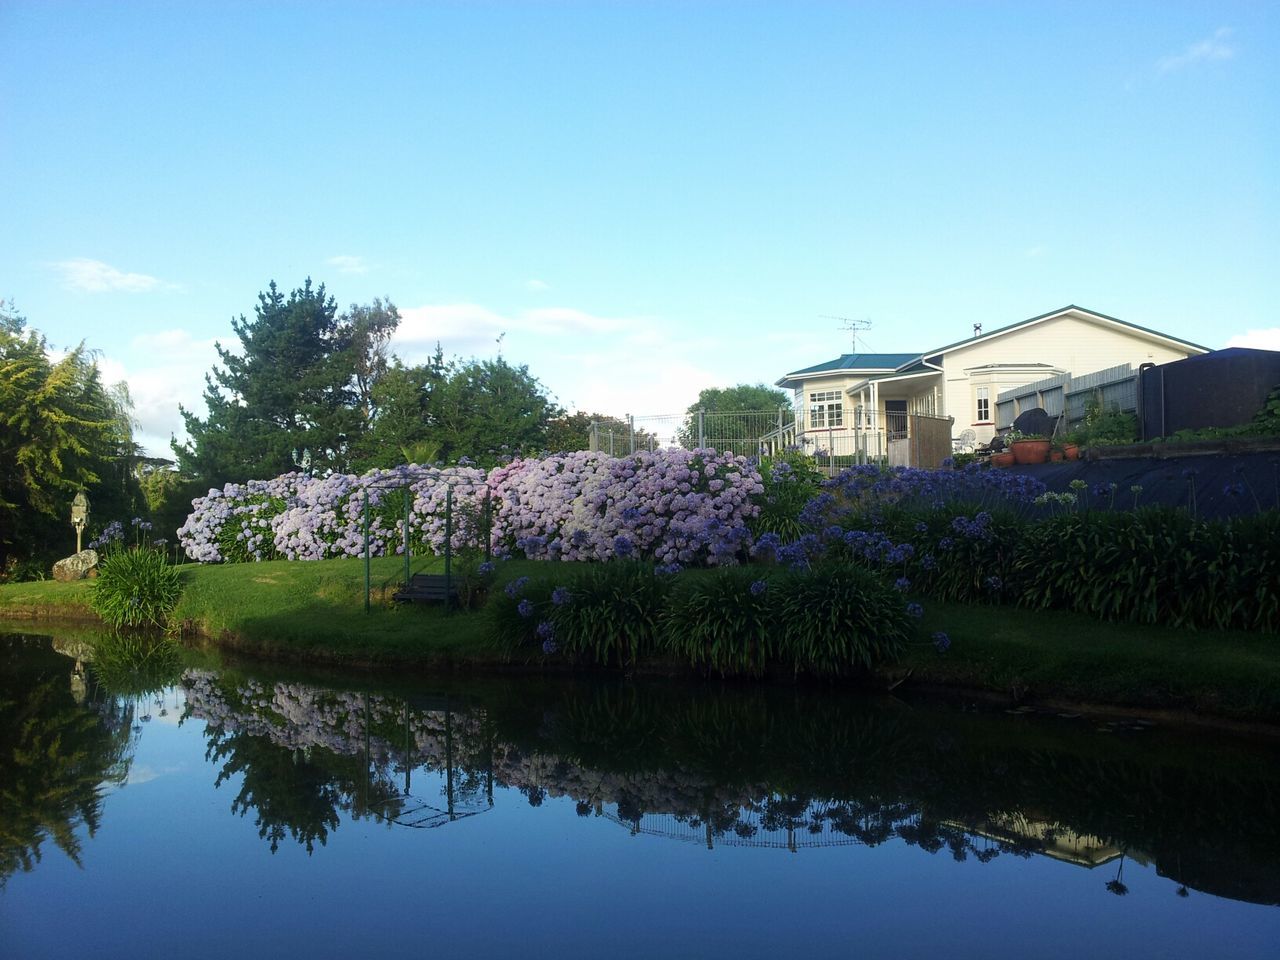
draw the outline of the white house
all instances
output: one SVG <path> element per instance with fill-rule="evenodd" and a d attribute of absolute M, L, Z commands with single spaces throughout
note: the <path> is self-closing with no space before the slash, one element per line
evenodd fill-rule
<path fill-rule="evenodd" d="M 952 419 L 949 429 L 956 436 L 971 428 L 978 443 L 994 437 L 997 396 L 1000 392 L 1064 373 L 1078 376 L 1122 364 L 1165 363 L 1209 352 L 1206 347 L 1073 305 L 983 333 L 980 326 L 973 337 L 926 351 L 886 354 L 852 354 L 786 374 L 775 385 L 793 391 L 799 438 L 809 449 L 825 449 L 840 457 L 861 452 L 882 457 L 893 441 L 906 438 L 908 413 Z"/>

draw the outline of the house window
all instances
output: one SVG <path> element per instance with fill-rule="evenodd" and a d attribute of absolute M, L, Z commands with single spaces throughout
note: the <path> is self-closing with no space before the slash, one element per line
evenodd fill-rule
<path fill-rule="evenodd" d="M 989 387 L 976 387 L 977 422 L 989 422 L 991 419 L 990 412 Z"/>
<path fill-rule="evenodd" d="M 840 391 L 813 392 L 809 394 L 809 429 L 821 429 L 843 427 L 843 416 L 842 395 Z"/>

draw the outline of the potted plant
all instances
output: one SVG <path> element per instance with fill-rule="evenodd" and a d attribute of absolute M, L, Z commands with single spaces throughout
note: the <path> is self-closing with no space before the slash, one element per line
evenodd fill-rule
<path fill-rule="evenodd" d="M 1012 430 L 1004 438 L 1013 454 L 1015 462 L 1019 465 L 1029 465 L 1047 463 L 1051 442 L 1048 438 L 1039 435 L 1029 434 L 1023 434 L 1016 430 Z"/>
<path fill-rule="evenodd" d="M 1064 456 L 1066 460 L 1078 460 L 1080 456 L 1080 445 L 1083 438 L 1079 432 L 1073 432 L 1065 435 L 1062 445 Z"/>

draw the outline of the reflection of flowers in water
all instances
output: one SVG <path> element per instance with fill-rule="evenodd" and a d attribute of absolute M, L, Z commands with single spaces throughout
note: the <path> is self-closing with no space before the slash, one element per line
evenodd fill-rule
<path fill-rule="evenodd" d="M 933 853 L 946 849 L 959 861 L 971 855 L 983 863 L 1006 851 L 1029 856 L 1029 851 L 1005 840 L 990 840 L 977 847 L 962 828 L 928 819 L 915 804 L 814 798 L 803 795 L 778 795 L 765 783 L 726 785 L 677 763 L 661 769 L 632 772 L 606 771 L 543 752 L 524 752 L 513 744 L 496 741 L 486 733 L 486 718 L 481 710 L 409 710 L 403 702 L 372 694 L 328 690 L 297 683 L 225 682 L 214 672 L 191 669 L 184 674 L 188 715 L 203 719 L 218 734 L 244 733 L 293 751 L 327 750 L 342 757 L 365 756 L 375 770 L 429 768 L 491 773 L 495 784 L 519 791 L 533 807 L 559 797 L 573 800 L 579 815 L 601 814 L 612 805 L 613 818 L 638 830 L 646 816 L 670 817 L 680 831 L 700 831 L 724 841 L 762 844 L 848 842 L 875 845 L 895 838 Z"/>

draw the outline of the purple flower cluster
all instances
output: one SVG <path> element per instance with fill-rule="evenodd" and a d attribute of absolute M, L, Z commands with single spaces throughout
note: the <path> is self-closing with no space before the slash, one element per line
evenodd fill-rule
<path fill-rule="evenodd" d="M 711 450 L 667 449 L 614 459 L 598 452 L 574 452 L 533 460 L 517 460 L 490 473 L 490 484 L 500 505 L 495 515 L 496 537 L 530 559 L 603 560 L 634 555 L 666 565 L 723 565 L 737 562 L 751 545 L 747 523 L 760 509 L 751 499 L 765 490 L 758 469 L 744 458 Z"/>
<path fill-rule="evenodd" d="M 282 559 L 308 560 L 361 555 L 364 548 L 364 501 L 368 495 L 370 552 L 376 556 L 404 551 L 403 496 L 409 495 L 410 550 L 444 552 L 447 492 L 452 489 L 452 541 L 455 549 L 482 543 L 485 500 L 491 502 L 490 544 L 499 555 L 514 551 L 532 559 L 601 560 L 635 556 L 667 565 L 726 565 L 747 556 L 751 538 L 747 524 L 760 510 L 753 500 L 765 489 L 756 466 L 744 458 L 709 450 L 665 450 L 621 458 L 586 451 L 512 462 L 486 474 L 469 465 L 440 469 L 411 466 L 371 471 L 361 476 L 338 474 L 314 478 L 298 473 L 216 489 L 193 501 L 193 510 L 178 535 L 189 558 L 204 562 Z"/>

